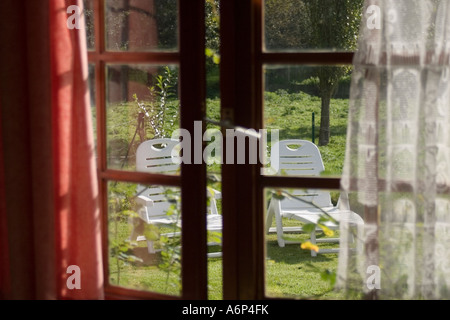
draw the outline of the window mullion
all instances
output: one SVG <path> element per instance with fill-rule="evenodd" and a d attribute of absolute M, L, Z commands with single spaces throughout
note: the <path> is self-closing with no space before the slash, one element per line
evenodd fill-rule
<path fill-rule="evenodd" d="M 224 259 L 224 299 L 256 299 L 260 297 L 262 292 L 261 287 L 263 276 L 260 271 L 261 265 L 259 252 L 263 245 L 258 236 L 259 230 L 259 213 L 257 180 L 260 165 L 250 164 L 233 164 L 225 163 L 223 167 L 222 181 L 223 199 L 222 206 L 224 217 L 223 251 Z M 258 128 L 260 124 L 258 118 L 257 91 L 254 87 L 258 85 L 258 77 L 256 72 L 258 48 L 255 48 L 255 6 L 258 1 L 247 1 L 236 0 L 221 2 L 221 104 L 223 119 L 226 114 L 229 120 L 235 125 L 250 128 Z"/>
<path fill-rule="evenodd" d="M 204 162 L 194 163 L 194 156 L 198 151 L 196 144 L 192 142 L 191 154 L 193 158 L 190 165 L 183 163 L 181 168 L 182 208 L 183 215 L 182 224 L 182 277 L 183 299 L 207 299 L 207 244 L 206 221 L 206 166 Z M 180 121 L 180 127 L 191 133 L 193 142 L 195 139 L 195 121 L 203 121 L 205 114 L 206 84 L 205 73 L 205 0 L 191 0 L 189 1 L 179 1 L 179 15 L 180 81 L 181 116 Z M 203 124 L 201 135 L 203 136 L 204 126 Z"/>

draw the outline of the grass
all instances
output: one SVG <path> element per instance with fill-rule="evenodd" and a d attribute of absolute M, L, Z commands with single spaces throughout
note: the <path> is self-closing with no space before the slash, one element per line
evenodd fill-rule
<path fill-rule="evenodd" d="M 331 299 L 340 299 L 345 297 L 340 292 L 334 291 L 330 281 L 326 276 L 334 274 L 337 264 L 337 254 L 324 254 L 312 258 L 309 251 L 300 249 L 299 245 L 290 244 L 283 248 L 278 247 L 275 235 L 267 235 L 266 249 L 268 254 L 265 261 L 266 275 L 266 295 L 272 297 Z M 180 289 L 175 285 L 179 279 L 172 273 L 168 273 L 157 266 L 162 262 L 160 253 L 148 254 L 147 249 L 141 242 L 138 247 L 132 249 L 133 254 L 143 259 L 143 262 L 132 262 L 128 263 L 120 262 L 120 276 L 117 266 L 117 259 L 111 258 L 110 262 L 110 279 L 111 283 L 135 289 L 145 290 L 174 295 L 180 295 Z M 209 258 L 208 263 L 208 298 L 212 300 L 222 300 L 222 258 Z M 321 244 L 321 248 L 335 247 L 337 245 L 329 245 Z M 307 235 L 301 234 L 298 239 L 305 240 Z"/>
<path fill-rule="evenodd" d="M 321 101 L 319 97 L 309 95 L 303 92 L 290 94 L 280 89 L 277 93 L 269 92 L 265 92 L 265 99 L 264 120 L 266 129 L 280 129 L 280 140 L 289 139 L 300 139 L 312 141 L 313 123 L 313 113 L 314 115 L 314 141 L 317 145 L 320 123 L 320 119 Z M 345 149 L 348 112 L 348 99 L 332 99 L 330 106 L 330 141 L 328 145 L 324 146 L 318 146 L 321 153 L 325 168 L 323 176 L 339 176 L 342 172 Z"/>
<path fill-rule="evenodd" d="M 299 244 L 287 244 L 282 249 L 278 245 L 275 234 L 268 234 L 266 238 L 266 295 L 273 297 L 281 297 L 311 299 L 339 299 L 343 297 L 342 293 L 335 291 L 333 284 L 334 283 L 338 257 L 336 253 L 322 254 L 312 257 L 310 251 L 301 249 Z M 303 242 L 308 240 L 309 236 L 303 233 L 298 234 L 285 234 L 285 240 L 289 240 Z M 318 248 L 323 249 L 338 248 L 337 244 L 333 243 L 321 243 Z M 293 226 L 302 224 L 295 220 L 284 219 L 283 224 L 286 226 Z M 317 233 L 317 239 L 322 238 L 325 236 L 321 233 Z"/>
<path fill-rule="evenodd" d="M 302 250 L 299 245 L 287 245 L 283 248 L 278 247 L 275 234 L 271 234 L 266 236 L 266 248 L 267 256 L 265 261 L 266 275 L 266 295 L 274 297 L 286 297 L 328 299 L 339 299 L 344 297 L 333 289 L 330 280 L 337 267 L 338 254 L 325 254 L 312 258 L 309 251 Z M 279 89 L 278 93 L 266 92 L 265 99 L 264 121 L 266 129 L 280 129 L 280 139 L 294 138 L 312 140 L 312 113 L 316 116 L 314 141 L 316 142 L 319 129 L 320 109 L 320 98 L 303 93 L 288 93 Z M 126 248 L 129 254 L 142 258 L 142 262 L 118 260 L 112 256 L 109 262 L 111 283 L 127 287 L 175 295 L 179 295 L 180 291 L 176 284 L 179 276 L 171 274 L 167 279 L 167 273 L 157 266 L 162 262 L 160 253 L 149 255 L 146 250 L 145 243 L 139 243 L 139 245 Z M 330 106 L 331 122 L 331 136 L 329 146 L 319 146 L 325 166 L 324 176 L 339 176 L 342 171 L 346 139 L 348 100 L 342 99 L 333 99 Z M 122 142 L 131 141 L 136 123 L 136 113 L 131 103 L 109 107 L 108 128 L 109 154 L 120 158 L 129 147 Z M 216 300 L 222 299 L 222 259 L 208 259 L 208 281 L 209 299 Z M 124 241 L 129 235 L 129 225 L 125 219 L 110 226 L 110 237 Z M 207 99 L 208 117 L 215 120 L 220 118 L 220 103 L 218 99 Z M 335 203 L 340 193 L 334 191 L 331 198 Z M 212 172 L 220 172 L 220 166 L 209 167 Z M 306 234 L 295 235 L 301 241 L 307 238 Z M 114 150 L 114 143 L 120 142 L 120 149 Z M 129 164 L 134 163 L 133 154 L 131 154 Z M 126 190 L 135 190 L 135 186 L 131 185 Z M 215 183 L 214 188 L 220 189 L 220 184 Z M 292 225 L 293 221 L 285 221 Z M 319 246 L 331 246 L 323 244 Z"/>
<path fill-rule="evenodd" d="M 279 248 L 276 242 L 269 238 L 267 245 L 266 276 L 266 295 L 274 297 L 307 298 L 325 299 L 338 298 L 338 293 L 334 292 L 333 287 L 328 280 L 322 278 L 322 274 L 326 274 L 327 270 L 333 272 L 336 267 L 337 254 L 318 255 L 312 258 L 309 251 L 299 249 L 299 245 L 288 245 L 283 248 Z"/>

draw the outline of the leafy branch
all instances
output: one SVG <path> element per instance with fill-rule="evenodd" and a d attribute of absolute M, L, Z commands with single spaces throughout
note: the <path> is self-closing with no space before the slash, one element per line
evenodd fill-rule
<path fill-rule="evenodd" d="M 159 240 L 160 240 L 162 250 L 161 255 L 162 262 L 157 266 L 162 270 L 166 272 L 166 291 L 170 284 L 179 290 L 181 286 L 180 276 L 181 272 L 181 238 L 173 236 L 181 230 L 180 225 L 181 212 L 179 206 L 178 207 L 180 194 L 169 188 L 166 188 L 165 194 L 171 204 L 166 214 L 168 217 L 175 216 L 174 222 L 171 225 L 170 233 L 161 235 Z M 175 277 L 169 277 L 172 273 Z"/>
<path fill-rule="evenodd" d="M 149 127 L 152 131 L 153 138 L 162 138 L 168 135 L 166 128 L 167 125 L 172 128 L 178 122 L 179 114 L 178 106 L 175 108 L 170 108 L 169 103 L 170 98 L 176 97 L 176 92 L 178 80 L 178 76 L 174 70 L 167 66 L 164 66 L 162 74 L 154 76 L 154 85 L 148 88 L 150 93 L 150 102 L 146 102 L 139 100 L 137 94 L 133 94 L 133 98 L 139 109 L 149 123 Z"/>

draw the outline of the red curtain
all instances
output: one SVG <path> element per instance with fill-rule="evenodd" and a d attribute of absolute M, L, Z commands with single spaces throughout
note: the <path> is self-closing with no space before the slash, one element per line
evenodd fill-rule
<path fill-rule="evenodd" d="M 44 1 L 1 1 L 0 6 L 0 42 L 5 44 L 0 50 L 0 68 L 2 75 L 0 82 L 1 127 L 0 152 L 0 259 L 0 299 L 103 299 L 103 272 L 101 246 L 101 221 L 99 212 L 94 143 L 89 102 L 86 43 L 83 29 L 71 29 L 67 28 L 68 6 L 75 5 L 82 7 L 82 1 L 48 0 Z M 77 284 L 80 279 L 80 289 L 69 285 Z M 70 266 L 78 266 L 74 274 Z"/>

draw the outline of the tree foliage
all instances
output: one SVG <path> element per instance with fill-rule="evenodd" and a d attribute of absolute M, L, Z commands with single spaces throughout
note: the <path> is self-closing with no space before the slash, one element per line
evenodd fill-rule
<path fill-rule="evenodd" d="M 347 50 L 351 50 L 355 49 L 359 29 L 361 9 L 363 4 L 363 0 L 307 0 L 305 4 L 311 28 L 310 31 L 310 48 L 325 49 L 333 48 Z"/>
<path fill-rule="evenodd" d="M 275 50 L 280 49 L 284 50 L 307 49 L 310 42 L 309 37 L 311 31 L 305 4 L 304 4 L 303 0 L 266 0 L 264 8 L 265 40 L 265 45 L 268 50 Z"/>
<path fill-rule="evenodd" d="M 333 1 L 325 0 L 308 0 L 306 6 L 311 26 L 310 37 L 310 44 L 312 48 L 322 49 L 331 48 L 341 50 L 354 50 L 357 43 L 357 37 L 359 30 L 361 9 L 363 5 L 363 0 L 337 0 Z M 328 66 L 324 66 L 316 68 L 317 75 L 319 79 L 319 89 L 322 101 L 320 129 L 319 136 L 319 145 L 328 145 L 330 137 L 330 101 L 337 88 L 339 80 L 350 71 L 348 67 Z"/>
<path fill-rule="evenodd" d="M 297 50 L 301 49 L 349 51 L 355 49 L 359 30 L 363 0 L 265 0 L 265 42 L 267 49 Z M 319 80 L 319 90 L 322 101 L 321 118 L 319 137 L 319 145 L 325 145 L 329 143 L 330 133 L 329 119 L 330 115 L 329 110 L 330 101 L 337 88 L 340 79 L 349 72 L 349 67 L 331 66 L 322 66 L 314 68 L 314 74 Z"/>

